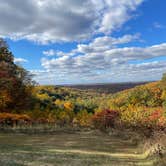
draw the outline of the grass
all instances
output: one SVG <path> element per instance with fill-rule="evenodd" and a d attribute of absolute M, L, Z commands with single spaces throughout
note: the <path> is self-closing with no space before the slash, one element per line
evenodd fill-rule
<path fill-rule="evenodd" d="M 91 131 L 73 132 L 68 133 L 59 131 L 52 134 L 18 134 L 0 133 L 0 165 L 5 166 L 28 166 L 26 165 L 36 166 L 92 166 L 90 165 L 97 166 L 135 166 L 150 166 L 154 165 L 155 160 L 147 158 L 147 153 L 142 153 L 141 149 L 135 142 L 131 141 L 131 139 L 114 135 L 109 136 L 109 135 L 103 133 Z"/>

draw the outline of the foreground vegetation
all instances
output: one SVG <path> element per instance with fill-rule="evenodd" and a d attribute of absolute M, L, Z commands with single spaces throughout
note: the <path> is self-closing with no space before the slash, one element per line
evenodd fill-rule
<path fill-rule="evenodd" d="M 128 133 L 128 135 L 122 134 L 121 132 L 109 135 L 96 131 L 65 132 L 63 131 L 58 131 L 53 134 L 33 134 L 29 135 L 25 134 L 0 134 L 0 165 L 21 165 L 19 166 L 26 165 L 43 166 L 48 165 L 52 166 L 53 165 L 69 165 L 73 166 L 84 165 L 110 165 L 131 166 L 135 165 L 146 166 L 155 166 L 159 159 L 148 156 L 148 151 L 143 151 L 141 145 L 137 144 L 136 140 L 141 138 L 136 136 L 132 133 Z"/>

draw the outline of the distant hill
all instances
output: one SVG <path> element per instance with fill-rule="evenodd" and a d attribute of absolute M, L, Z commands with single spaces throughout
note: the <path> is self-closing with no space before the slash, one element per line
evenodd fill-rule
<path fill-rule="evenodd" d="M 107 83 L 91 84 L 86 84 L 70 85 L 62 85 L 62 87 L 67 87 L 74 88 L 82 90 L 89 90 L 96 91 L 102 93 L 114 93 L 128 89 L 132 88 L 136 86 L 141 85 L 148 83 L 150 82 L 129 82 L 127 83 Z"/>

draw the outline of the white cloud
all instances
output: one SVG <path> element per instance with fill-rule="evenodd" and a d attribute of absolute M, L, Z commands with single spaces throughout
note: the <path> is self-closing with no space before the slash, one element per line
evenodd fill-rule
<path fill-rule="evenodd" d="M 17 63 L 27 63 L 29 61 L 23 58 L 14 58 L 14 62 Z"/>
<path fill-rule="evenodd" d="M 115 38 L 107 36 L 100 37 L 96 38 L 89 44 L 80 44 L 78 45 L 76 50 L 72 51 L 75 52 L 87 53 L 94 52 L 92 53 L 97 52 L 101 52 L 111 49 L 109 48 L 113 48 L 117 46 L 118 45 L 132 42 L 133 41 L 140 40 L 139 38 L 140 34 L 136 34 L 134 35 L 125 35 L 121 37 L 117 38 Z"/>
<path fill-rule="evenodd" d="M 43 51 L 43 54 L 47 56 L 54 56 L 56 53 L 56 51 L 52 49 L 51 49 L 47 51 Z"/>
<path fill-rule="evenodd" d="M 68 53 L 75 52 L 78 56 L 71 56 L 65 55 L 60 57 L 52 58 L 53 59 L 42 58 L 41 63 L 50 80 L 54 81 L 51 83 L 79 83 L 84 82 L 88 83 L 101 82 L 131 81 L 138 81 L 153 80 L 161 78 L 162 73 L 166 71 L 166 61 L 157 61 L 147 62 L 149 59 L 161 56 L 166 56 L 166 43 L 145 47 L 144 48 L 140 47 L 125 47 L 121 48 L 113 47 L 107 47 L 108 43 L 105 48 L 101 41 L 100 46 L 96 43 L 96 39 L 90 43 L 86 45 L 87 48 L 85 49 L 85 45 L 78 45 L 77 49 Z M 117 39 L 117 41 L 121 41 L 124 37 L 122 37 Z M 40 79 L 40 82 L 43 82 L 45 80 Z M 39 78 L 44 77 L 39 74 Z M 138 59 L 140 62 L 137 64 Z M 105 40 L 102 41 L 105 43 Z M 132 63 L 135 61 L 136 63 Z"/>
<path fill-rule="evenodd" d="M 117 0 L 119 1 L 111 0 L 105 0 L 105 9 L 106 7 L 103 17 L 102 22 L 100 27 L 100 31 L 105 33 L 105 32 L 109 33 L 116 29 L 121 27 L 127 20 L 131 18 L 130 12 L 136 9 L 137 6 L 143 2 L 143 0 Z"/>
<path fill-rule="evenodd" d="M 154 28 L 159 29 L 165 29 L 166 27 L 166 26 L 163 25 L 157 22 L 154 22 L 153 25 Z"/>
<path fill-rule="evenodd" d="M 0 31 L 0 37 L 6 37 L 10 38 L 14 40 L 25 39 L 42 43 L 62 41 L 75 41 L 82 40 L 90 38 L 94 34 L 102 32 L 106 34 L 110 33 L 123 25 L 131 16 L 131 12 L 135 11 L 138 6 L 144 1 L 142 0 L 117 0 L 119 1 L 111 0 L 62 0 L 28 0 L 24 1 L 16 0 L 0 0 L 0 18 L 1 22 Z"/>
<path fill-rule="evenodd" d="M 50 49 L 46 51 L 41 52 L 43 53 L 43 55 L 52 57 L 53 56 L 66 56 L 66 55 L 70 56 L 74 54 L 74 51 L 70 53 L 67 53 L 60 51 L 52 49 Z"/>

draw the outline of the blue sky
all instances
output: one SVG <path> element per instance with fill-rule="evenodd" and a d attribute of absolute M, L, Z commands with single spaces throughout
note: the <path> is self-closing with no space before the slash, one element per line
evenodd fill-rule
<path fill-rule="evenodd" d="M 15 57 L 15 62 L 18 63 L 34 74 L 34 79 L 41 84 L 67 84 L 116 82 L 141 81 L 158 80 L 166 70 L 166 13 L 165 11 L 166 1 L 162 0 L 121 0 L 117 1 L 111 0 L 62 0 L 29 0 L 25 1 L 13 0 L 0 0 L 0 17 L 1 21 L 0 30 L 0 37 L 6 39 Z"/>

